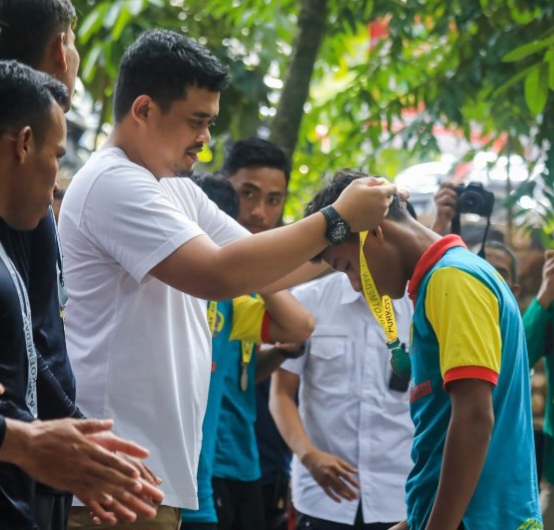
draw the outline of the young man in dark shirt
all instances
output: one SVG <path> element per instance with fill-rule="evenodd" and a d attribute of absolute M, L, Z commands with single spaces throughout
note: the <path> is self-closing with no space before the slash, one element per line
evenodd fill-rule
<path fill-rule="evenodd" d="M 36 530 L 34 509 L 35 485 L 27 471 L 55 486 L 70 487 L 85 502 L 107 521 L 115 523 L 115 517 L 105 512 L 98 502 L 102 502 L 121 519 L 134 520 L 137 514 L 151 517 L 156 513 L 150 502 L 145 502 L 142 495 L 160 503 L 163 494 L 142 481 L 137 481 L 138 472 L 120 458 L 107 452 L 117 450 L 130 456 L 145 457 L 148 451 L 102 432 L 111 428 L 111 422 L 84 421 L 78 425 L 69 420 L 50 422 L 35 421 L 38 411 L 37 395 L 48 401 L 53 413 L 61 417 L 67 416 L 80 417 L 79 411 L 63 392 L 33 344 L 30 304 L 22 277 L 0 240 L 0 379 L 4 384 L 0 393 L 0 462 L 0 485 L 0 527 L 4 530 Z M 15 230 L 33 230 L 44 216 L 52 202 L 59 160 L 65 152 L 66 130 L 63 108 L 68 102 L 67 87 L 52 78 L 14 61 L 0 61 L 0 219 Z"/>
<path fill-rule="evenodd" d="M 0 219 L 0 240 L 17 269 L 27 290 L 33 318 L 32 322 L 33 340 L 36 348 L 44 360 L 43 368 L 53 374 L 69 400 L 75 401 L 75 380 L 66 351 L 64 330 L 61 315 L 66 299 L 62 268 L 62 260 L 52 208 L 49 208 L 34 230 L 28 231 L 15 230 Z M 51 75 L 67 86 L 69 98 L 63 103 L 65 112 L 69 109 L 79 63 L 79 55 L 74 45 L 75 37 L 73 29 L 76 13 L 70 0 L 7 0 L 0 3 L 0 20 L 2 24 L 0 34 L 0 59 L 14 59 L 35 69 Z M 61 527 L 65 525 L 66 513 L 71 503 L 71 497 L 37 484 L 37 519 L 40 528 Z M 52 419 L 60 417 L 42 391 L 38 405 L 38 418 L 43 419 Z"/>
<path fill-rule="evenodd" d="M 1 136 L 0 151 L 2 162 L 2 221 L 19 230 L 33 230 L 48 211 L 57 175 L 58 161 L 65 152 L 66 127 L 62 107 L 68 103 L 67 89 L 64 85 L 45 75 L 34 71 L 14 61 L 0 62 L 0 132 Z M 24 282 L 2 241 L 0 248 L 0 293 L 2 304 L 0 316 L 0 378 L 5 384 L 5 393 L 0 400 L 0 413 L 8 417 L 25 421 L 33 421 L 38 415 L 38 387 L 42 386 L 44 392 L 59 391 L 57 395 L 49 394 L 53 408 L 60 416 L 79 415 L 78 410 L 52 382 L 51 375 L 44 367 L 44 361 L 38 356 L 33 342 L 31 308 Z M 0 465 L 0 517 L 5 528 L 33 528 L 33 512 L 34 482 L 16 466 Z"/>

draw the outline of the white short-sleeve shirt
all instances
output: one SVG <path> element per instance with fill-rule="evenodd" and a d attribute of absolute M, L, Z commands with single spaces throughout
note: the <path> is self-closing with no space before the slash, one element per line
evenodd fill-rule
<path fill-rule="evenodd" d="M 282 368 L 300 376 L 299 411 L 308 437 L 318 449 L 340 457 L 358 469 L 357 479 L 361 485 L 361 499 L 364 523 L 400 521 L 406 517 L 404 484 L 413 464 L 410 457 L 413 427 L 409 413 L 409 392 L 400 392 L 388 389 L 391 375 L 390 353 L 386 346 L 384 333 L 368 309 L 362 294 L 353 290 L 346 275 L 337 273 L 293 289 L 293 293 L 304 307 L 314 315 L 316 322 L 307 353 L 298 359 L 284 361 Z M 359 502 L 342 500 L 339 505 L 329 497 L 295 456 L 292 465 L 292 496 L 294 505 L 300 512 L 322 519 L 350 525 L 354 524 Z M 407 296 L 393 303 L 401 341 L 408 345 L 413 307 Z"/>
<path fill-rule="evenodd" d="M 136 441 L 151 450 L 148 465 L 162 478 L 165 497 L 162 504 L 175 507 L 197 508 L 196 475 L 211 368 L 211 339 L 207 321 L 205 301 L 183 294 L 150 276 L 149 271 L 187 241 L 206 233 L 220 245 L 249 233 L 224 214 L 189 179 L 156 179 L 147 169 L 130 162 L 121 149 L 111 148 L 95 153 L 74 178 L 65 196 L 60 218 L 60 232 L 69 298 L 66 310 L 66 334 L 68 351 L 77 382 L 77 404 L 88 417 L 111 418 L 115 419 L 115 433 Z"/>

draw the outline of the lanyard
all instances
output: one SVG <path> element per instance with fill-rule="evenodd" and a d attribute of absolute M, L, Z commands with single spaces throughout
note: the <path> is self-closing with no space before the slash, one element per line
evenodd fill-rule
<path fill-rule="evenodd" d="M 215 329 L 217 317 L 217 302 L 215 301 L 209 301 L 208 304 L 208 308 L 207 312 L 209 328 L 212 336 L 213 336 Z"/>
<path fill-rule="evenodd" d="M 400 375 L 409 373 L 411 369 L 409 357 L 404 349 L 404 346 L 400 343 L 393 305 L 390 297 L 386 296 L 381 297 L 370 272 L 364 252 L 364 246 L 368 233 L 367 231 L 362 231 L 359 236 L 360 242 L 360 273 L 364 296 L 368 306 L 373 315 L 384 331 L 386 339 L 386 344 L 392 355 L 391 363 L 395 372 Z"/>
<path fill-rule="evenodd" d="M 26 394 L 26 403 L 29 410 L 36 419 L 37 415 L 37 397 L 36 382 L 38 367 L 37 355 L 33 340 L 33 332 L 29 299 L 21 278 L 10 259 L 7 255 L 1 243 L 0 244 L 0 258 L 4 263 L 11 277 L 16 289 L 18 295 L 23 323 L 23 330 L 25 338 L 28 363 L 28 376 Z"/>
<path fill-rule="evenodd" d="M 64 311 L 68 298 L 63 272 L 63 257 L 57 225 L 52 207 L 50 207 L 49 213 L 54 229 L 58 251 L 58 255 L 56 261 L 56 272 L 58 291 L 58 297 L 60 312 L 63 319 Z"/>

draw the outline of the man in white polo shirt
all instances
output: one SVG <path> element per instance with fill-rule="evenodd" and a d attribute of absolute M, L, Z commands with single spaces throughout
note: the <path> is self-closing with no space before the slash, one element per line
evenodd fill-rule
<path fill-rule="evenodd" d="M 292 472 L 292 489 L 293 503 L 297 511 L 297 530 L 385 530 L 406 517 L 404 485 L 412 464 L 410 457 L 413 429 L 409 413 L 408 382 L 393 375 L 390 363 L 390 352 L 386 346 L 384 333 L 366 305 L 363 294 L 353 290 L 346 275 L 336 273 L 294 289 L 293 294 L 316 317 L 316 325 L 305 356 L 284 363 L 272 379 L 270 406 L 280 432 L 294 453 Z M 394 304 L 400 340 L 408 344 L 413 305 L 406 296 Z"/>
<path fill-rule="evenodd" d="M 377 227 L 388 207 L 395 187 L 368 178 L 346 192 L 333 209 L 266 234 L 245 237 L 247 232 L 224 214 L 191 181 L 166 179 L 191 170 L 204 143 L 210 140 L 209 128 L 218 116 L 220 92 L 227 83 L 227 70 L 204 48 L 195 41 L 169 31 L 156 30 L 144 33 L 123 55 L 114 96 L 114 127 L 105 147 L 94 155 L 73 179 L 61 208 L 60 230 L 69 298 L 66 313 L 67 346 L 78 384 L 77 403 L 86 415 L 114 418 L 118 433 L 132 437 L 151 450 L 150 468 L 163 480 L 164 503 L 154 521 L 124 525 L 124 529 L 172 530 L 180 527 L 180 508 L 197 508 L 196 475 L 210 375 L 211 341 L 204 300 L 220 300 L 255 291 L 301 266 L 331 243 L 339 243 L 351 231 Z M 73 508 L 69 529 L 95 528 L 87 509 Z"/>

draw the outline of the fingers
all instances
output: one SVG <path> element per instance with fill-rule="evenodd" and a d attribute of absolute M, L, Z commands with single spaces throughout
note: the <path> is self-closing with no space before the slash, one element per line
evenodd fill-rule
<path fill-rule="evenodd" d="M 130 523 L 136 521 L 139 515 L 133 507 L 133 504 L 128 497 L 133 498 L 137 498 L 129 493 L 123 493 L 119 499 L 115 498 L 109 507 L 110 512 L 112 513 L 119 522 L 126 522 Z M 150 509 L 145 517 L 154 517 L 156 514 L 156 509 Z M 98 516 L 98 515 L 95 511 L 95 515 Z"/>
<path fill-rule="evenodd" d="M 94 442 L 108 450 L 108 451 L 119 452 L 131 457 L 140 458 L 145 458 L 149 456 L 149 451 L 146 449 L 133 442 L 125 440 L 113 434 L 113 433 L 106 432 L 97 435 L 93 434 L 90 437 Z"/>
<path fill-rule="evenodd" d="M 329 497 L 340 503 L 340 499 L 353 500 L 358 499 L 358 494 L 350 486 L 356 489 L 361 488 L 358 482 L 351 474 L 353 469 L 350 465 L 338 458 L 337 458 L 333 464 L 325 466 L 321 471 L 319 482 Z"/>
<path fill-rule="evenodd" d="M 337 463 L 342 469 L 348 473 L 357 474 L 358 470 L 353 466 L 347 462 L 337 457 Z"/>
<path fill-rule="evenodd" d="M 133 495 L 126 492 L 120 497 L 114 499 L 113 507 L 113 511 L 118 518 L 125 517 L 131 514 L 136 518 L 151 518 L 156 516 L 158 504 L 145 495 Z"/>
<path fill-rule="evenodd" d="M 340 475 L 337 474 L 327 473 L 320 484 L 323 488 L 326 494 L 336 502 L 341 502 L 341 498 L 350 501 L 358 498 L 358 494 L 352 489 L 342 480 Z"/>
<path fill-rule="evenodd" d="M 112 472 L 110 475 L 113 481 L 118 483 L 117 485 L 130 490 L 132 483 L 137 483 L 136 479 L 140 476 L 139 472 L 136 467 L 119 456 L 106 450 L 99 445 L 91 442 L 89 450 L 89 455 L 103 472 Z M 140 491 L 140 485 L 138 489 L 135 487 L 132 491 Z"/>
<path fill-rule="evenodd" d="M 162 503 L 164 496 L 163 492 L 158 488 L 156 486 L 145 481 L 142 481 L 142 485 L 141 496 L 152 499 L 153 502 L 158 505 Z"/>
<path fill-rule="evenodd" d="M 145 464 L 143 462 L 137 461 L 137 465 L 142 478 L 148 483 L 155 485 L 161 484 L 161 479 Z"/>
<path fill-rule="evenodd" d="M 408 201 L 410 197 L 410 193 L 409 190 L 405 189 L 398 189 L 397 191 L 397 195 L 398 195 L 401 201 Z"/>
<path fill-rule="evenodd" d="M 0 395 L 2 395 L 3 394 L 5 390 L 2 384 L 0 384 Z"/>
<path fill-rule="evenodd" d="M 114 514 L 103 507 L 98 501 L 94 500 L 84 501 L 86 500 L 81 499 L 87 507 L 89 507 L 94 515 L 94 520 L 95 524 L 117 524 L 117 519 Z"/>
<path fill-rule="evenodd" d="M 83 434 L 87 435 L 92 434 L 99 433 L 113 429 L 113 420 L 97 420 L 93 419 L 91 420 L 73 420 L 72 422 L 74 427 Z"/>

